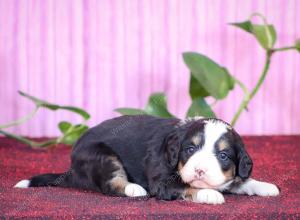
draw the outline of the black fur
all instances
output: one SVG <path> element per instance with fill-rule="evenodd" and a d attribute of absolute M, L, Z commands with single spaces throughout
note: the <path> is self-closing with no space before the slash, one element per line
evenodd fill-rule
<path fill-rule="evenodd" d="M 234 136 L 234 146 L 236 151 L 237 157 L 236 164 L 237 162 L 237 168 L 236 172 L 239 177 L 243 180 L 246 180 L 251 175 L 253 166 L 253 163 L 248 153 L 246 152 L 245 147 L 241 138 L 234 130 L 232 133 Z"/>
<path fill-rule="evenodd" d="M 124 196 L 124 192 L 111 183 L 111 180 L 118 175 L 122 176 L 122 172 L 125 171 L 127 177 L 126 181 L 138 184 L 145 188 L 151 195 L 159 199 L 170 200 L 180 198 L 187 184 L 183 183 L 178 173 L 178 165 L 179 161 L 186 162 L 191 155 L 187 155 L 184 149 L 187 144 L 187 140 L 193 135 L 195 131 L 203 130 L 203 122 L 194 122 L 192 121 L 181 125 L 179 119 L 166 119 L 142 115 L 138 116 L 123 116 L 105 121 L 97 126 L 90 129 L 80 138 L 73 148 L 71 159 L 71 166 L 69 171 L 63 174 L 46 174 L 33 177 L 29 186 L 52 186 L 71 187 L 87 189 L 101 192 L 105 194 Z M 244 149 L 240 139 L 235 146 L 233 154 L 237 152 L 238 156 L 233 159 L 234 163 L 237 164 L 237 173 L 241 179 L 245 179 L 250 175 L 252 168 L 252 161 Z"/>
<path fill-rule="evenodd" d="M 58 181 L 63 174 L 43 174 L 41 175 L 35 176 L 31 178 L 30 185 L 30 187 L 34 187 L 51 186 L 58 186 L 58 184 L 62 185 L 62 182 L 57 183 L 59 182 Z"/>

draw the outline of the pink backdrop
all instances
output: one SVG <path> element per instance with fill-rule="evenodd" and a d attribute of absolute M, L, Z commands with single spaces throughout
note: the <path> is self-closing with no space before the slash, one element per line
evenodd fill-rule
<path fill-rule="evenodd" d="M 32 104 L 17 95 L 17 90 L 21 90 L 56 103 L 84 107 L 92 114 L 90 125 L 94 125 L 103 120 L 118 115 L 113 109 L 119 107 L 143 107 L 150 92 L 163 91 L 167 93 L 169 106 L 173 113 L 183 117 L 190 102 L 188 95 L 188 87 L 189 73 L 182 60 L 181 53 L 185 51 L 197 51 L 207 55 L 226 67 L 249 87 L 253 86 L 262 68 L 263 60 L 263 51 L 251 36 L 225 23 L 245 20 L 251 13 L 256 11 L 265 14 L 268 20 L 274 24 L 279 32 L 277 46 L 291 45 L 300 34 L 300 2 L 296 0 L 255 1 L 251 0 L 236 1 L 198 0 L 170 1 L 154 0 L 98 0 L 85 1 L 65 0 L 0 0 L 0 124 L 21 117 L 33 108 Z M 300 88 L 300 56 L 294 51 L 274 55 L 270 72 L 263 87 L 249 107 L 249 112 L 243 114 L 238 123 L 237 130 L 244 134 L 300 134 L 300 104 L 299 100 Z M 62 119 L 80 121 L 78 117 L 70 114 L 41 111 L 33 121 L 23 126 L 10 130 L 26 135 L 37 136 L 58 135 L 55 124 Z M 241 91 L 237 88 L 226 100 L 217 104 L 215 108 L 220 118 L 230 120 L 241 99 Z"/>

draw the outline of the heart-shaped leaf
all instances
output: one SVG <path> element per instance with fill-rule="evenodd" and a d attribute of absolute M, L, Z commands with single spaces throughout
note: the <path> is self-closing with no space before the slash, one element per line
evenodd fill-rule
<path fill-rule="evenodd" d="M 73 145 L 81 136 L 84 133 L 88 130 L 88 126 L 81 124 L 79 124 L 74 126 L 72 131 L 68 132 L 64 137 L 62 141 L 62 143 L 69 145 Z"/>
<path fill-rule="evenodd" d="M 207 103 L 204 98 L 200 98 L 193 100 L 191 105 L 188 110 L 187 115 L 187 117 L 203 116 L 204 117 L 215 117 L 215 115 L 213 111 L 209 105 Z"/>
<path fill-rule="evenodd" d="M 37 98 L 25 93 L 21 91 L 19 91 L 19 94 L 29 99 L 35 103 L 37 107 L 43 107 L 52 110 L 56 110 L 61 109 L 68 110 L 72 112 L 76 113 L 80 115 L 86 120 L 87 120 L 91 117 L 90 116 L 85 110 L 75 107 L 69 106 L 62 106 L 54 104 L 52 104 L 48 102 Z"/>
<path fill-rule="evenodd" d="M 153 93 L 149 98 L 148 102 L 145 108 L 145 111 L 147 114 L 161 117 L 168 118 L 174 117 L 168 110 L 167 106 L 167 102 L 166 95 L 163 93 Z"/>
<path fill-rule="evenodd" d="M 51 110 L 56 110 L 58 107 L 58 105 L 48 103 L 48 102 L 37 98 L 25 93 L 21 91 L 18 91 L 20 95 L 29 99 L 34 102 L 37 106 L 50 106 L 47 108 L 53 109 Z"/>
<path fill-rule="evenodd" d="M 190 78 L 189 93 L 191 98 L 194 99 L 201 97 L 205 97 L 209 96 L 209 94 L 205 89 L 197 80 L 193 75 L 191 72 Z"/>
<path fill-rule="evenodd" d="M 229 91 L 232 86 L 229 84 L 228 77 L 228 72 L 224 71 L 224 68 L 220 66 L 212 60 L 204 55 L 193 52 L 187 52 L 183 54 L 184 61 L 190 70 L 194 78 L 197 79 L 198 83 L 201 84 L 204 89 L 212 96 L 216 99 L 222 99 L 226 97 Z"/>
<path fill-rule="evenodd" d="M 229 24 L 240 28 L 245 31 L 249 33 L 252 33 L 252 25 L 251 21 L 247 20 L 246 21 L 237 23 L 229 23 Z"/>
<path fill-rule="evenodd" d="M 132 108 L 118 108 L 113 111 L 115 111 L 123 115 L 143 115 L 147 114 L 144 110 L 140 109 Z"/>
<path fill-rule="evenodd" d="M 61 122 L 60 122 L 58 126 L 61 132 L 64 134 L 70 129 L 71 126 L 72 128 L 72 124 L 68 122 L 64 121 L 63 121 Z"/>
<path fill-rule="evenodd" d="M 226 75 L 228 85 L 230 90 L 233 90 L 235 85 L 236 80 L 235 82 L 235 80 L 230 74 L 226 68 L 222 68 L 224 71 Z"/>
<path fill-rule="evenodd" d="M 243 22 L 237 23 L 231 23 L 229 24 L 238 27 L 247 32 L 253 34 L 263 48 L 268 49 L 274 48 L 273 47 L 276 41 L 277 37 L 276 31 L 273 25 L 257 25 L 252 23 L 252 22 L 248 20 Z"/>
<path fill-rule="evenodd" d="M 266 49 L 272 49 L 276 41 L 277 37 L 276 31 L 273 25 L 252 25 L 253 31 L 253 33 L 258 41 L 262 47 Z"/>
<path fill-rule="evenodd" d="M 90 115 L 84 110 L 83 109 L 71 106 L 58 106 L 57 110 L 58 109 L 61 109 L 68 110 L 72 112 L 76 113 L 80 115 L 86 120 L 88 120 L 90 117 Z"/>

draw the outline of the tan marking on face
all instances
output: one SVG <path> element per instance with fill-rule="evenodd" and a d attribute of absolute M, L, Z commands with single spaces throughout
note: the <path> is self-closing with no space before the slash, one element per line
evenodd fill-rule
<path fill-rule="evenodd" d="M 184 190 L 183 194 L 183 198 L 184 200 L 193 201 L 197 200 L 197 194 L 199 190 L 199 189 L 188 187 Z"/>
<path fill-rule="evenodd" d="M 229 147 L 229 145 L 227 141 L 223 140 L 221 140 L 220 142 L 219 140 L 218 146 L 220 151 L 222 151 L 227 148 Z"/>
<path fill-rule="evenodd" d="M 183 165 L 181 161 L 178 163 L 178 171 L 180 171 L 183 167 Z"/>
<path fill-rule="evenodd" d="M 193 141 L 194 145 L 198 146 L 196 145 L 200 145 L 201 141 L 201 136 L 199 135 L 194 135 L 196 136 L 192 137 L 192 143 Z"/>
<path fill-rule="evenodd" d="M 235 175 L 235 170 L 236 166 L 234 164 L 230 169 L 224 172 L 223 173 L 227 181 L 228 180 L 234 179 L 233 178 Z"/>

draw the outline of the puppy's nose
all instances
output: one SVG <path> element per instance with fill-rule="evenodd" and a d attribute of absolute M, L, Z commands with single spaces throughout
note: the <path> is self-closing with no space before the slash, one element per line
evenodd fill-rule
<path fill-rule="evenodd" d="M 205 173 L 205 171 L 203 169 L 199 168 L 195 168 L 195 172 L 200 176 L 204 175 Z"/>

